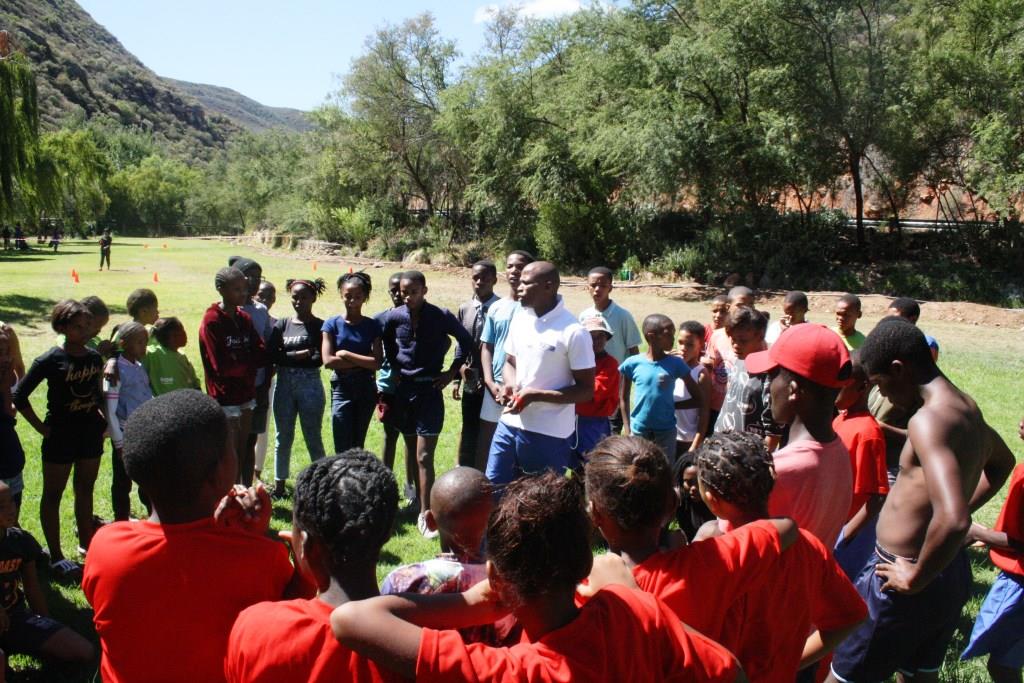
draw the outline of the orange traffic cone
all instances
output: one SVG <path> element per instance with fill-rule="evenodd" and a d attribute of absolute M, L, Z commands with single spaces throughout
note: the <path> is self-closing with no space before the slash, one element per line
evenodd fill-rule
<path fill-rule="evenodd" d="M 316 261 L 313 261 L 312 264 L 312 269 L 314 272 L 318 270 L 317 269 L 318 265 Z"/>
<path fill-rule="evenodd" d="M 348 270 L 348 273 L 351 274 L 353 273 L 353 268 L 350 266 Z"/>
<path fill-rule="evenodd" d="M 72 269 L 71 274 L 72 280 L 74 284 L 76 284 L 80 283 L 80 279 L 79 275 L 75 269 Z"/>
<path fill-rule="evenodd" d="M 154 271 L 153 276 L 153 282 L 155 283 L 159 283 L 158 273 Z"/>

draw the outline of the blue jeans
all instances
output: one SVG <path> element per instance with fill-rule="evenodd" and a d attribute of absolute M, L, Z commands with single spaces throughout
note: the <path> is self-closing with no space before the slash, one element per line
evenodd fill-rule
<path fill-rule="evenodd" d="M 363 448 L 368 427 L 377 402 L 377 389 L 372 372 L 357 370 L 333 377 L 331 381 L 332 415 L 332 428 L 335 453 L 341 453 L 352 448 Z"/>
<path fill-rule="evenodd" d="M 643 438 L 658 446 L 665 455 L 670 465 L 674 464 L 676 460 L 676 428 L 668 430 L 634 430 L 633 435 Z"/>
<path fill-rule="evenodd" d="M 486 476 L 491 483 L 498 485 L 507 484 L 523 474 L 537 474 L 549 469 L 560 473 L 573 465 L 573 455 L 569 438 L 560 438 L 511 427 L 499 421 L 492 441 L 486 468 Z"/>
<path fill-rule="evenodd" d="M 326 401 L 318 368 L 303 368 L 279 367 L 273 403 L 273 410 L 276 429 L 275 446 L 275 479 L 286 480 L 289 476 L 292 444 L 294 440 L 296 417 L 298 417 L 311 460 L 323 458 L 325 454 L 321 433 L 321 428 Z"/>

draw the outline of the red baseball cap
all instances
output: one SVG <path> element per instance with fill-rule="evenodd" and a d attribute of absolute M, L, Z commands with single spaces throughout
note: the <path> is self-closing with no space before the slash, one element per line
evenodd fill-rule
<path fill-rule="evenodd" d="M 744 361 L 749 374 L 761 374 L 770 372 L 779 366 L 821 385 L 833 388 L 840 388 L 849 382 L 851 367 L 849 354 L 843 341 L 836 332 L 822 325 L 813 323 L 800 323 L 785 330 L 768 350 L 749 354 Z"/>

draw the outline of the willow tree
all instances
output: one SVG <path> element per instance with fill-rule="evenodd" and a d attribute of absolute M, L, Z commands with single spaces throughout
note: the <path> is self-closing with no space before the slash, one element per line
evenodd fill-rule
<path fill-rule="evenodd" d="M 39 117 L 35 76 L 27 61 L 20 55 L 11 51 L 8 32 L 0 30 L 0 216 L 8 212 L 13 202 L 15 183 L 25 178 L 32 168 L 31 152 L 38 137 Z"/>

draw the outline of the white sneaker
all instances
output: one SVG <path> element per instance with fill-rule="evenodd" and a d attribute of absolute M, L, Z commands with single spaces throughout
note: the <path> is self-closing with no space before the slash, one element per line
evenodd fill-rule
<path fill-rule="evenodd" d="M 422 511 L 418 516 L 417 527 L 419 531 L 424 538 L 431 539 L 435 538 L 439 535 L 438 531 L 433 531 L 428 528 L 426 521 L 426 511 Z"/>

